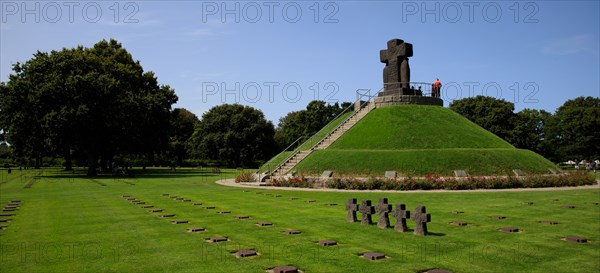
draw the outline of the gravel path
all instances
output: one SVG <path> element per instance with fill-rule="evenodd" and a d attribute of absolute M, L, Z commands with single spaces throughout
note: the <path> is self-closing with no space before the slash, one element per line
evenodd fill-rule
<path fill-rule="evenodd" d="M 322 189 L 306 188 L 281 187 L 265 186 L 261 186 L 257 183 L 235 183 L 235 179 L 225 179 L 216 181 L 217 184 L 225 186 L 245 188 L 267 189 L 272 190 L 286 190 L 309 191 L 339 192 L 383 192 L 406 193 L 441 193 L 474 192 L 503 192 L 526 191 L 545 191 L 568 190 L 591 189 L 600 189 L 600 181 L 597 181 L 597 185 L 591 185 L 572 187 L 559 187 L 537 188 L 528 188 L 506 189 L 487 189 L 465 190 L 414 190 L 406 191 L 384 190 L 352 190 L 332 189 L 326 188 Z"/>

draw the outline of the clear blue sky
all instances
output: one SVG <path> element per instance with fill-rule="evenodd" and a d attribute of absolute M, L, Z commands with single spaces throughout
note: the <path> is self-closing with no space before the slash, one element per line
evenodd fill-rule
<path fill-rule="evenodd" d="M 567 100 L 582 96 L 600 97 L 600 1 L 514 1 L 480 2 L 414 1 L 291 1 L 287 2 L 233 1 L 95 1 L 79 2 L 9 1 L 1 0 L 0 36 L 0 81 L 7 81 L 13 63 L 27 61 L 36 50 L 47 51 L 80 45 L 89 47 L 103 39 L 115 38 L 147 69 L 155 72 L 161 84 L 167 84 L 174 88 L 179 97 L 178 107 L 185 107 L 200 116 L 214 105 L 237 102 L 259 108 L 275 123 L 288 112 L 304 108 L 308 102 L 316 98 L 330 102 L 355 101 L 355 89 L 366 88 L 377 92 L 382 86 L 382 65 L 379 61 L 379 50 L 384 49 L 389 39 L 399 38 L 413 44 L 415 54 L 410 60 L 412 81 L 432 82 L 437 76 L 444 85 L 442 92 L 446 107 L 452 100 L 484 94 L 514 102 L 517 111 L 526 108 L 543 109 L 552 112 Z"/>

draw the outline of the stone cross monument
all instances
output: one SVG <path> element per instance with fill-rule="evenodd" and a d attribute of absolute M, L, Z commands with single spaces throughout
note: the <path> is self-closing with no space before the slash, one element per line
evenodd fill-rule
<path fill-rule="evenodd" d="M 381 62 L 386 64 L 383 71 L 384 89 L 384 95 L 390 95 L 394 94 L 405 95 L 415 95 L 415 90 L 412 90 L 409 85 L 410 79 L 410 70 L 408 58 L 413 56 L 413 47 L 411 43 L 406 43 L 400 39 L 393 39 L 387 42 L 387 49 L 381 50 L 380 53 L 380 62 Z"/>

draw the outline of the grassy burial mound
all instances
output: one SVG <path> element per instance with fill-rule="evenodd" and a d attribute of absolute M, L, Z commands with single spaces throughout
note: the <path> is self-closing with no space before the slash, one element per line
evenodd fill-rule
<path fill-rule="evenodd" d="M 520 169 L 527 173 L 544 173 L 555 165 L 536 153 L 527 150 L 517 149 L 507 142 L 449 109 L 436 106 L 412 105 L 376 108 L 327 149 L 317 151 L 298 164 L 296 168 L 302 174 L 316 175 L 325 170 L 332 170 L 339 175 L 382 176 L 386 170 L 396 170 L 402 175 L 424 175 L 430 173 L 440 175 L 452 175 L 453 170 L 462 169 L 473 175 L 507 175 L 514 169 Z"/>

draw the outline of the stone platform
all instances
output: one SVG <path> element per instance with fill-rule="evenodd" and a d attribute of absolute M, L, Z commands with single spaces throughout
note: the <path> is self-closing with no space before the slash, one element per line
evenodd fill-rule
<path fill-rule="evenodd" d="M 374 101 L 377 108 L 386 106 L 401 105 L 411 104 L 424 105 L 434 105 L 443 106 L 443 100 L 440 98 L 426 96 L 406 95 L 402 95 L 396 94 L 398 95 L 387 95 L 376 97 Z"/>

